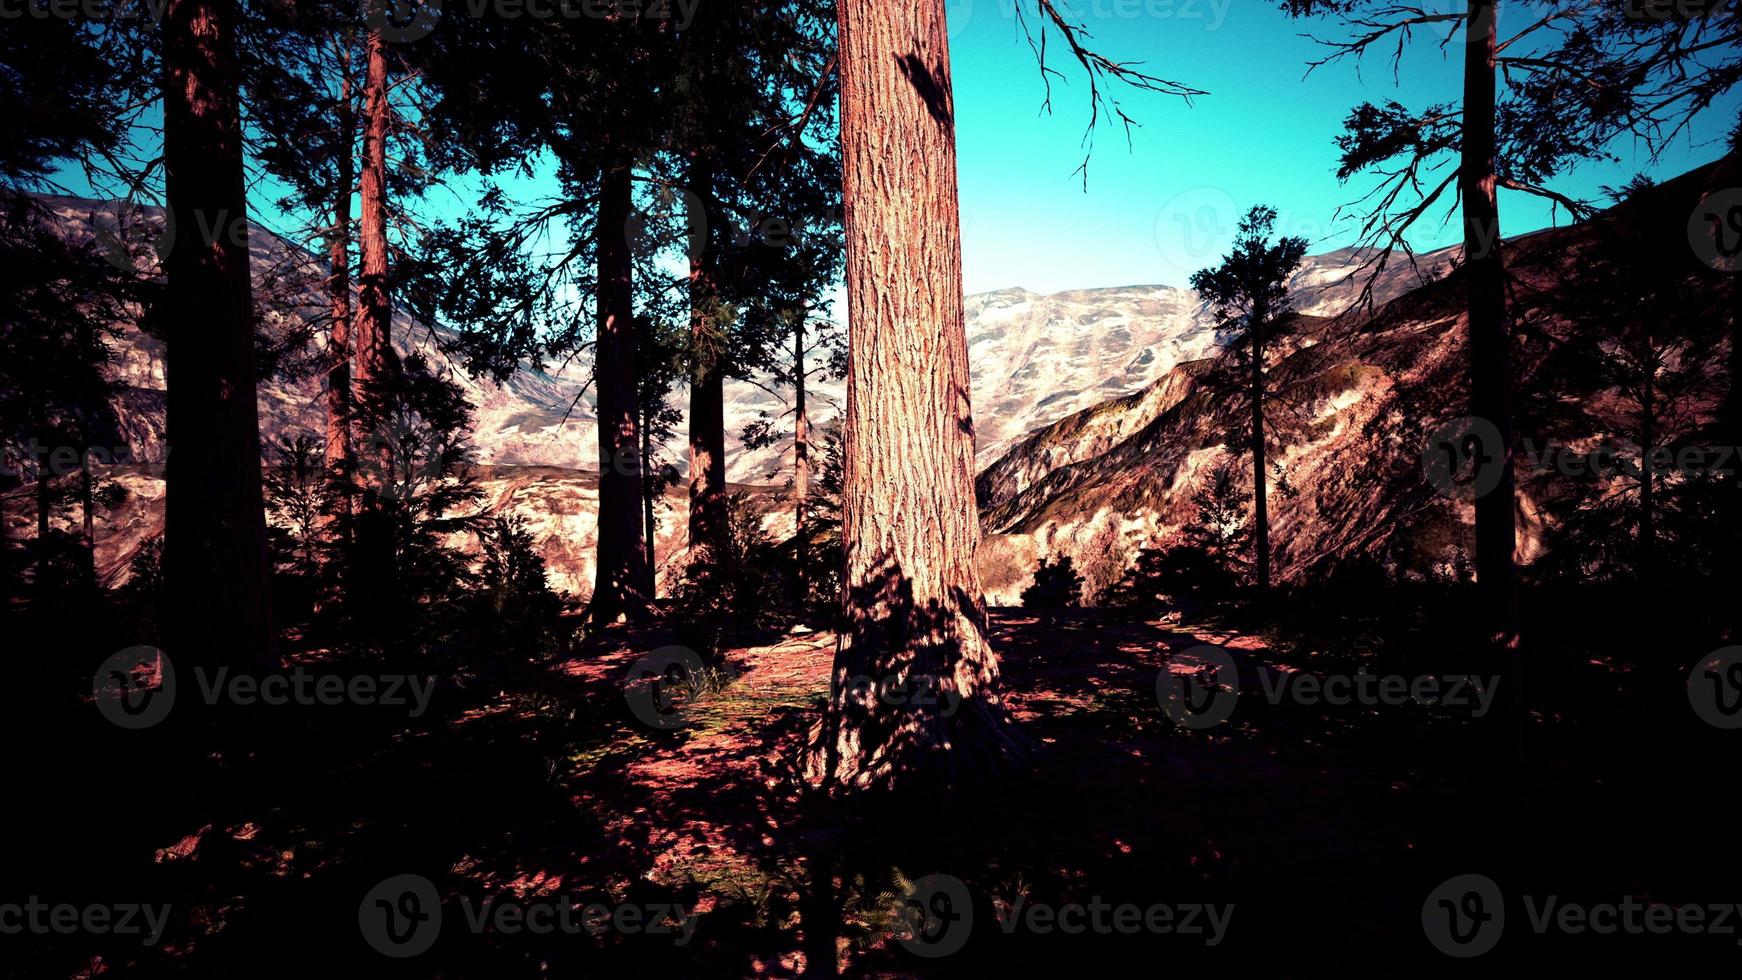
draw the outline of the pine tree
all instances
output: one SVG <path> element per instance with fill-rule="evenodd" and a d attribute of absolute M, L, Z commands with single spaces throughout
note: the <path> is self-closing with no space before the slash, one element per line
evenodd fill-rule
<path fill-rule="evenodd" d="M 1274 208 L 1257 205 L 1242 218 L 1232 251 L 1224 257 L 1220 266 L 1195 273 L 1190 282 L 1202 301 L 1211 309 L 1221 330 L 1231 335 L 1230 343 L 1244 344 L 1248 375 L 1244 393 L 1249 404 L 1248 443 L 1252 462 L 1254 503 L 1255 581 L 1261 601 L 1271 585 L 1271 556 L 1267 499 L 1265 404 L 1267 389 L 1265 374 L 1266 345 L 1273 330 L 1292 312 L 1287 284 L 1305 256 L 1307 241 L 1296 236 L 1270 243 L 1277 214 Z"/>

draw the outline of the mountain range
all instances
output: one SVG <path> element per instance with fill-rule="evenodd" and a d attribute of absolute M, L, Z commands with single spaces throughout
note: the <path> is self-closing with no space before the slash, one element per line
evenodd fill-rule
<path fill-rule="evenodd" d="M 979 559 L 990 602 L 1014 603 L 1041 556 L 1070 555 L 1095 589 L 1116 577 L 1138 547 L 1175 540 L 1191 516 L 1191 494 L 1228 450 L 1229 404 L 1202 382 L 1216 360 L 1231 355 L 1193 292 L 1157 284 L 1037 294 L 1017 287 L 965 297 L 985 546 Z M 1445 560 L 1469 519 L 1468 507 L 1435 495 L 1420 478 L 1417 421 L 1461 415 L 1462 330 L 1456 248 L 1395 261 L 1372 283 L 1373 309 L 1353 312 L 1364 254 L 1345 249 L 1308 258 L 1292 282 L 1298 327 L 1274 373 L 1288 411 L 1272 423 L 1288 492 L 1272 496 L 1273 536 L 1281 579 L 1357 555 L 1386 555 L 1396 541 L 1411 540 L 1421 564 Z M 487 510 L 525 516 L 558 587 L 583 596 L 590 590 L 596 518 L 595 421 L 586 359 L 555 365 L 524 364 L 502 383 L 471 377 L 445 354 L 454 337 L 396 312 L 392 337 L 401 354 L 419 350 L 449 371 L 476 409 L 473 435 Z M 117 427 L 138 465 L 118 468 L 128 501 L 98 522 L 99 570 L 110 582 L 122 578 L 131 555 L 162 528 L 163 342 L 127 321 L 113 350 Z M 756 378 L 727 384 L 728 478 L 768 502 L 771 533 L 791 532 L 778 505 L 791 459 L 791 439 L 755 451 L 744 450 L 739 433 L 760 413 L 783 414 L 789 405 Z M 256 278 L 282 309 L 262 319 L 266 332 L 292 330 L 294 308 L 321 306 L 319 260 L 297 244 L 255 223 L 249 239 Z M 1511 244 L 1508 269 L 1536 307 L 1552 310 L 1589 226 L 1539 232 Z M 319 375 L 263 380 L 259 394 L 265 439 L 318 434 L 322 425 Z M 69 198 L 46 198 L 71 238 L 106 234 L 117 214 L 113 204 Z M 665 580 L 682 565 L 685 500 L 680 483 L 664 500 L 656 548 Z M 845 397 L 838 380 L 813 387 L 811 423 L 827 426 Z M 1718 179 L 1709 167 L 1658 189 L 1690 207 L 1695 193 Z M 28 535 L 29 507 L 16 492 L 7 509 L 8 533 Z M 682 473 L 685 457 L 682 425 L 662 453 Z M 1535 549 L 1529 484 L 1524 489 L 1524 555 Z"/>

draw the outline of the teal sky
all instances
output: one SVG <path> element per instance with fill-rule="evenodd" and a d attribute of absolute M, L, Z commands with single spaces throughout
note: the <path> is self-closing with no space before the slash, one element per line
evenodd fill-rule
<path fill-rule="evenodd" d="M 1117 124 L 1097 132 L 1086 194 L 1073 170 L 1083 158 L 1081 139 L 1088 112 L 1086 83 L 1062 46 L 1049 48 L 1049 63 L 1066 75 L 1066 85 L 1054 80 L 1052 115 L 1038 114 L 1045 94 L 1033 56 L 1012 13 L 1016 0 L 949 0 L 967 292 L 1022 286 L 1039 292 L 1145 283 L 1184 284 L 1189 273 L 1221 255 L 1238 214 L 1255 203 L 1273 204 L 1281 212 L 1280 231 L 1309 238 L 1315 253 L 1351 243 L 1350 229 L 1332 225 L 1333 212 L 1364 189 L 1359 177 L 1338 185 L 1334 139 L 1349 108 L 1363 101 L 1398 100 L 1412 107 L 1457 99 L 1462 71 L 1458 46 L 1441 53 L 1436 34 L 1420 32 L 1396 82 L 1386 52 L 1374 51 L 1358 73 L 1353 62 L 1323 67 L 1303 80 L 1306 64 L 1325 50 L 1301 32 L 1335 36 L 1332 22 L 1289 20 L 1268 0 L 1070 0 L 1098 50 L 1116 60 L 1142 61 L 1150 73 L 1210 92 L 1192 101 L 1134 92 L 1119 92 L 1126 111 L 1140 122 L 1129 149 Z M 1583 166 L 1554 185 L 1574 197 L 1597 200 L 1602 185 L 1617 185 L 1641 170 L 1662 180 L 1717 157 L 1737 104 L 1733 98 L 1655 166 L 1631 145 L 1613 147 L 1621 163 Z M 1546 202 L 1504 192 L 1501 216 L 1508 235 L 1548 226 L 1554 221 Z M 1433 216 L 1412 240 L 1419 248 L 1454 244 L 1460 233 Z M 1532 20 L 1525 4 L 1507 4 L 1499 21 L 1502 39 Z M 1460 9 L 1462 0 L 1426 0 L 1428 9 Z"/>
<path fill-rule="evenodd" d="M 1436 32 L 1420 31 L 1394 79 L 1387 51 L 1375 50 L 1360 67 L 1350 61 L 1304 72 L 1326 49 L 1301 34 L 1340 36 L 1335 22 L 1289 20 L 1271 0 L 1064 0 L 1091 32 L 1091 47 L 1115 60 L 1141 62 L 1145 71 L 1209 92 L 1191 102 L 1112 85 L 1108 90 L 1139 123 L 1129 144 L 1116 121 L 1097 130 L 1086 191 L 1078 174 L 1089 107 L 1086 81 L 1055 35 L 1048 62 L 1065 77 L 1054 80 L 1051 115 L 1041 113 L 1045 92 L 1036 63 L 1013 12 L 1019 4 L 1032 11 L 1033 0 L 945 0 L 950 20 L 966 292 L 1018 286 L 1045 293 L 1068 289 L 1155 283 L 1183 286 L 1193 271 L 1213 263 L 1226 249 L 1239 213 L 1260 202 L 1279 208 L 1279 232 L 1306 237 L 1316 253 L 1352 243 L 1353 229 L 1332 216 L 1369 186 L 1361 177 L 1338 184 L 1334 140 L 1349 109 L 1361 102 L 1396 99 L 1413 108 L 1458 98 L 1462 69 L 1457 45 L 1440 51 Z M 1663 180 L 1715 158 L 1742 101 L 1734 93 L 1654 164 L 1631 143 L 1610 147 L 1620 161 L 1588 164 L 1554 182 L 1555 189 L 1589 201 L 1641 171 Z M 1510 236 L 1567 220 L 1539 198 L 1502 192 L 1502 225 Z M 468 208 L 476 183 L 461 176 L 420 204 L 430 218 L 453 217 Z M 1410 241 L 1423 250 L 1456 243 L 1460 235 L 1441 210 L 1417 224 Z M 284 191 L 268 177 L 253 188 L 255 218 L 287 232 L 297 224 L 269 207 Z M 558 192 L 546 167 L 535 178 L 507 180 L 510 192 L 529 206 Z M 1501 5 L 1501 38 L 1533 21 L 1534 5 L 1513 0 Z M 76 167 L 58 174 L 76 192 L 90 193 Z M 1420 0 L 1429 10 L 1462 10 L 1464 0 Z"/>

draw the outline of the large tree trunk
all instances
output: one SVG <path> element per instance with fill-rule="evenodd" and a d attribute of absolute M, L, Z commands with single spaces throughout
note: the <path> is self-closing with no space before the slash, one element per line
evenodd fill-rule
<path fill-rule="evenodd" d="M 1503 777 L 1500 804 L 1504 810 L 1522 797 L 1524 785 L 1524 680 L 1519 638 L 1515 518 L 1514 433 L 1510 331 L 1506 315 L 1505 283 L 1497 192 L 1496 149 L 1496 34 L 1497 0 L 1471 0 L 1468 9 L 1460 187 L 1464 213 L 1464 257 L 1467 292 L 1471 394 L 1469 415 L 1492 423 L 1499 432 L 1498 462 L 1499 478 L 1494 490 L 1475 499 L 1475 557 L 1479 607 L 1477 614 L 1493 671 L 1501 673 L 1503 710 L 1495 721 L 1501 733 L 1499 749 L 1509 755 L 1508 764 L 1489 770 Z"/>
<path fill-rule="evenodd" d="M 355 172 L 351 152 L 355 123 L 351 105 L 352 91 L 350 48 L 345 46 L 342 56 L 341 95 L 337 122 L 339 155 L 335 163 L 335 190 L 328 241 L 330 315 L 327 388 L 326 392 L 325 461 L 329 472 L 336 475 L 348 472 L 351 463 L 350 412 L 351 357 L 350 342 L 351 294 L 350 259 L 350 195 Z M 348 505 L 349 495 L 342 495 L 341 506 Z"/>
<path fill-rule="evenodd" d="M 1270 547 L 1267 498 L 1264 404 L 1264 341 L 1263 332 L 1268 311 L 1260 301 L 1254 308 L 1249 329 L 1251 344 L 1251 451 L 1254 469 L 1255 571 L 1260 601 L 1268 595 L 1270 584 Z"/>
<path fill-rule="evenodd" d="M 164 626 L 172 655 L 186 663 L 275 666 L 277 656 L 270 597 L 255 370 L 254 332 L 235 37 L 238 12 L 234 0 L 170 0 L 163 26 L 164 107 L 163 118 L 166 204 L 180 230 L 177 245 L 166 256 L 167 487 L 164 565 L 169 608 Z"/>
<path fill-rule="evenodd" d="M 595 368 L 600 463 L 598 528 L 595 584 L 587 615 L 594 623 L 643 618 L 651 611 L 651 598 L 643 591 L 647 573 L 642 527 L 642 477 L 637 430 L 637 340 L 633 323 L 633 257 L 625 230 L 632 211 L 632 175 L 627 163 L 607 167 L 602 176 L 597 228 L 598 317 Z"/>
<path fill-rule="evenodd" d="M 1017 742 L 997 691 L 997 668 L 974 558 L 980 536 L 974 493 L 974 443 L 962 303 L 959 224 L 950 71 L 943 1 L 838 0 L 849 334 L 842 535 L 845 561 L 844 631 L 834 661 L 833 686 L 811 772 L 832 789 L 851 790 L 949 781 L 997 768 Z"/>
<path fill-rule="evenodd" d="M 805 365 L 805 317 L 800 313 L 795 322 L 793 360 L 795 398 L 794 415 L 794 477 L 793 484 L 795 527 L 795 571 L 794 580 L 797 599 L 802 603 L 807 595 L 806 562 L 808 554 L 807 515 L 810 470 L 808 424 L 806 397 L 807 379 Z"/>
<path fill-rule="evenodd" d="M 691 306 L 689 532 L 692 560 L 704 559 L 704 553 L 714 547 L 725 526 L 724 391 L 724 342 L 721 331 L 716 275 L 717 258 L 712 231 L 713 173 L 705 161 L 693 165 L 690 176 L 693 206 L 704 211 L 689 222 L 708 230 L 697 244 L 692 237 L 689 288 Z"/>

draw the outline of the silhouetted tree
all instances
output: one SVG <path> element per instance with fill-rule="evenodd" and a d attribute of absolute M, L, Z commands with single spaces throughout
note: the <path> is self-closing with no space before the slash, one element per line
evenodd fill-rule
<path fill-rule="evenodd" d="M 166 360 L 168 448 L 164 558 L 168 612 L 166 631 L 174 654 L 194 663 L 244 662 L 262 666 L 276 664 L 277 653 L 270 598 L 254 351 L 254 318 L 235 44 L 238 14 L 235 0 L 170 0 L 163 23 L 163 150 L 166 204 L 178 235 L 164 262 L 167 281 L 162 319 L 168 326 Z"/>
<path fill-rule="evenodd" d="M 1243 346 L 1248 375 L 1245 392 L 1249 405 L 1249 451 L 1252 459 L 1254 506 L 1255 583 L 1261 597 L 1269 590 L 1271 563 L 1266 485 L 1265 373 L 1266 345 L 1274 326 L 1292 313 L 1287 284 L 1305 256 L 1308 242 L 1300 237 L 1285 237 L 1271 244 L 1277 212 L 1273 207 L 1255 206 L 1242 217 L 1232 250 L 1217 268 L 1195 272 L 1190 283 L 1214 315 L 1219 329 L 1230 334 L 1230 344 Z"/>

